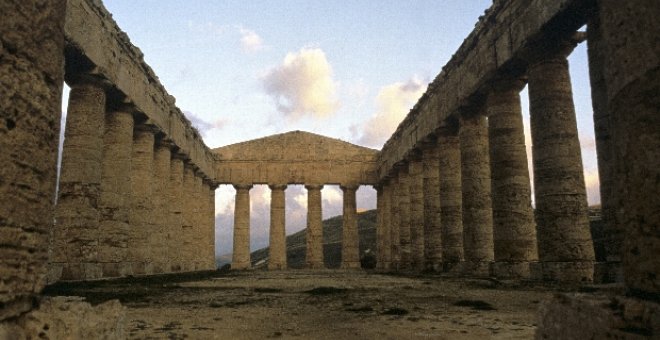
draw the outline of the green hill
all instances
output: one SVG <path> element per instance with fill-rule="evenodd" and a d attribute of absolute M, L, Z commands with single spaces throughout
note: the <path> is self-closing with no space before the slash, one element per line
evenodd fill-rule
<path fill-rule="evenodd" d="M 323 221 L 324 260 L 327 268 L 339 268 L 341 261 L 342 216 L 336 216 Z M 375 255 L 376 249 L 376 210 L 371 210 L 358 213 L 358 225 L 360 256 L 365 259 Z M 289 268 L 300 268 L 304 267 L 306 247 L 306 228 L 296 233 L 286 237 L 287 248 L 287 260 Z M 251 253 L 252 267 L 259 268 L 267 265 L 269 248 L 267 247 L 255 251 Z"/>

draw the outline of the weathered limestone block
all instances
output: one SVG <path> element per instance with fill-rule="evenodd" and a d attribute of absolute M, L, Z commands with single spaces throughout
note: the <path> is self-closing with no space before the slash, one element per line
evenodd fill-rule
<path fill-rule="evenodd" d="M 593 277 L 593 267 L 594 253 L 589 227 L 587 203 L 580 147 L 566 55 L 572 50 L 573 45 L 565 47 L 563 51 L 546 51 L 528 68 L 531 130 L 532 134 L 535 196 L 539 259 L 542 263 L 543 277 L 548 280 L 569 281 L 591 281 Z"/>
<path fill-rule="evenodd" d="M 356 269 L 361 268 L 359 252 L 359 241 L 357 217 L 356 194 L 358 187 L 355 185 L 341 185 L 341 189 L 343 193 L 343 214 L 342 237 L 342 257 L 341 268 L 346 269 Z"/>
<path fill-rule="evenodd" d="M 306 235 L 306 267 L 313 269 L 325 268 L 324 262 L 323 249 L 322 211 L 322 200 L 321 193 L 322 185 L 304 185 L 308 192 L 307 230 Z"/>
<path fill-rule="evenodd" d="M 38 308 L 29 313 L 23 315 L 12 323 L 0 323 L 0 339 L 24 340 L 35 339 L 95 339 L 120 340 L 126 338 L 126 308 L 121 305 L 118 300 L 113 300 L 94 306 L 86 302 L 80 297 L 47 297 L 42 299 Z"/>
<path fill-rule="evenodd" d="M 149 238 L 149 233 L 153 231 L 153 206 L 152 188 L 154 144 L 154 130 L 147 126 L 139 125 L 134 128 L 134 136 L 132 152 L 131 177 L 132 199 L 132 207 L 129 219 L 130 225 L 130 230 L 128 244 L 128 260 L 131 264 L 133 275 L 151 274 L 151 264 L 153 260 Z"/>
<path fill-rule="evenodd" d="M 0 320 L 14 317 L 32 308 L 32 299 L 43 288 L 49 247 L 49 235 L 53 226 L 53 195 L 55 191 L 58 130 L 60 121 L 63 78 L 65 0 L 43 2 L 39 7 L 24 1 L 0 1 L 0 150 L 0 179 L 0 241 Z"/>
<path fill-rule="evenodd" d="M 557 294 L 551 299 L 542 303 L 539 309 L 539 320 L 535 338 L 540 340 L 545 339 L 654 339 L 660 334 L 660 304 L 653 302 L 623 297 L 609 297 L 584 294 Z"/>
<path fill-rule="evenodd" d="M 104 277 L 118 277 L 131 274 L 131 266 L 127 264 L 127 257 L 129 233 L 129 220 L 131 208 L 131 173 L 134 119 L 131 111 L 128 109 L 112 111 L 106 114 L 105 133 L 103 137 L 103 153 L 99 208 L 100 213 L 99 232 L 99 260 Z"/>
<path fill-rule="evenodd" d="M 101 269 L 98 263 L 99 237 L 99 222 L 100 218 L 99 203 L 102 168 L 103 136 L 99 131 L 104 131 L 106 96 L 104 89 L 94 83 L 83 82 L 73 85 L 70 93 L 62 160 L 56 216 L 56 227 L 54 231 L 53 263 L 64 263 L 62 270 L 61 279 L 90 279 L 102 277 Z"/>
<path fill-rule="evenodd" d="M 635 294 L 660 301 L 660 220 L 660 211 L 658 207 L 658 195 L 660 189 L 660 100 L 660 46 L 658 42 L 660 2 L 632 0 L 623 2 L 613 1 L 600 1 L 600 21 L 602 42 L 600 55 L 603 59 L 607 106 L 611 118 L 614 171 L 613 204 L 617 210 L 616 222 L 625 233 L 622 252 L 623 268 L 626 287 Z M 655 335 L 659 334 L 657 327 Z"/>
<path fill-rule="evenodd" d="M 507 79 L 494 84 L 492 92 L 488 94 L 487 107 L 491 170 L 494 251 L 495 261 L 493 268 L 495 276 L 501 278 L 530 278 L 529 262 L 538 260 L 535 225 L 533 211 L 531 204 L 531 190 L 519 93 L 525 83 L 519 80 Z"/>
<path fill-rule="evenodd" d="M 236 192 L 234 222 L 233 248 L 232 269 L 248 269 L 251 267 L 250 256 L 250 202 L 249 191 L 252 187 L 252 185 L 234 185 Z"/>
<path fill-rule="evenodd" d="M 170 143 L 161 139 L 157 141 L 154 149 L 153 170 L 153 178 L 152 197 L 154 205 L 153 209 L 153 229 L 149 235 L 149 242 L 153 258 L 153 273 L 156 274 L 171 271 L 171 265 L 169 259 L 168 238 L 170 238 L 168 224 L 168 200 L 167 193 L 170 179 L 171 161 L 171 148 Z"/>
<path fill-rule="evenodd" d="M 268 267 L 269 270 L 280 270 L 287 269 L 286 245 L 285 224 L 285 209 L 286 205 L 285 196 L 285 191 L 288 185 L 269 185 L 271 192 L 271 203 L 270 226 L 269 258 Z"/>
<path fill-rule="evenodd" d="M 169 239 L 168 246 L 172 272 L 182 271 L 184 269 L 183 260 L 183 239 L 185 230 L 183 228 L 183 201 L 181 195 L 183 193 L 184 171 L 184 161 L 181 155 L 173 153 L 170 165 L 170 178 L 168 200 L 169 198 L 169 223 L 170 235 L 174 235 Z"/>
<path fill-rule="evenodd" d="M 410 203 L 410 228 L 411 250 L 411 265 L 413 270 L 420 271 L 424 269 L 425 262 L 424 257 L 424 223 L 425 219 L 424 212 L 424 179 L 423 164 L 421 158 L 411 160 L 409 164 L 409 177 Z"/>
<path fill-rule="evenodd" d="M 456 132 L 448 128 L 444 128 L 439 131 L 437 142 L 437 148 L 439 164 L 440 200 L 442 254 L 445 270 L 449 270 L 457 264 L 464 260 L 463 239 L 462 208 L 461 165 L 460 140 Z"/>
<path fill-rule="evenodd" d="M 425 261 L 424 269 L 434 271 L 442 271 L 442 240 L 441 217 L 440 192 L 440 176 L 438 152 L 438 147 L 434 144 L 423 149 L 423 172 L 424 180 L 423 185 L 424 207 L 424 257 Z"/>
<path fill-rule="evenodd" d="M 391 261 L 391 269 L 396 270 L 400 269 L 401 252 L 400 245 L 400 231 L 401 219 L 400 191 L 401 188 L 398 176 L 390 179 L 391 190 L 390 191 L 390 227 Z"/>
<path fill-rule="evenodd" d="M 399 251 L 400 255 L 399 268 L 401 270 L 408 270 L 412 269 L 411 227 L 411 200 L 409 188 L 409 182 L 408 167 L 407 165 L 399 169 L 399 188 L 398 192 L 399 208 Z"/>
<path fill-rule="evenodd" d="M 460 142 L 462 182 L 463 216 L 463 227 L 466 274 L 482 276 L 489 275 L 489 267 L 494 258 L 493 241 L 493 220 L 491 200 L 491 182 L 488 137 L 488 122 L 485 116 L 478 113 L 471 117 L 462 117 L 459 136 Z"/>

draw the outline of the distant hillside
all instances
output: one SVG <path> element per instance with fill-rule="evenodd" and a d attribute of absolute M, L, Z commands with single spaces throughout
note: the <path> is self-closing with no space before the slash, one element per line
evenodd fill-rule
<path fill-rule="evenodd" d="M 326 267 L 331 268 L 339 268 L 341 261 L 342 216 L 336 216 L 323 221 L 323 230 L 324 256 Z M 365 253 L 375 254 L 376 248 L 376 210 L 370 210 L 364 212 L 358 213 L 358 227 L 360 254 L 361 258 Z M 287 260 L 289 268 L 302 268 L 305 260 L 306 246 L 306 228 L 296 233 L 286 237 L 287 248 Z M 269 247 L 252 252 L 251 257 L 253 266 L 257 268 L 267 265 Z"/>

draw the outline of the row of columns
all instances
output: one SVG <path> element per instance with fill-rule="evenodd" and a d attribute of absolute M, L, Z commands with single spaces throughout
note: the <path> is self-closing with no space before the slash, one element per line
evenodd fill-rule
<path fill-rule="evenodd" d="M 156 127 L 137 121 L 135 112 L 131 107 L 108 103 L 104 87 L 90 81 L 73 84 L 70 92 L 58 198 L 55 213 L 54 243 L 49 280 L 73 280 L 211 269 L 215 269 L 214 242 L 214 189 L 218 186 L 203 175 L 173 143 L 164 138 Z"/>
<path fill-rule="evenodd" d="M 253 185 L 249 184 L 232 184 L 236 191 L 235 202 L 232 265 L 232 269 L 242 270 L 251 268 L 250 249 L 250 197 L 249 192 Z M 325 269 L 323 247 L 322 210 L 322 196 L 321 191 L 324 185 L 309 184 L 305 185 L 307 192 L 307 222 L 305 266 L 311 269 Z M 285 196 L 286 184 L 270 184 L 271 194 L 271 202 L 268 270 L 282 270 L 287 268 L 285 225 Z M 343 200 L 342 255 L 341 268 L 350 269 L 360 268 L 359 244 L 356 197 L 358 185 L 341 185 L 340 187 L 343 192 Z"/>
<path fill-rule="evenodd" d="M 526 83 L 518 79 L 500 79 L 494 82 L 484 102 L 463 109 L 457 118 L 450 117 L 437 132 L 435 139 L 410 155 L 405 163 L 397 166 L 395 175 L 382 182 L 378 194 L 383 201 L 380 212 L 379 268 L 385 270 L 443 270 L 478 276 L 492 275 L 503 278 L 528 278 L 536 275 L 550 280 L 573 281 L 593 280 L 594 254 L 589 227 L 586 194 L 568 67 L 567 56 L 575 45 L 566 44 L 531 61 L 527 73 L 529 87 L 536 211 L 532 209 L 530 183 L 519 93 Z"/>

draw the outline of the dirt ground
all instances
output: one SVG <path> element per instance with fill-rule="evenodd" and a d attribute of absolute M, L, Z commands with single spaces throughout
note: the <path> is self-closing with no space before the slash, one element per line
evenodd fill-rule
<path fill-rule="evenodd" d="M 460 279 L 437 276 L 394 276 L 361 272 L 292 270 L 279 272 L 257 271 L 234 273 L 207 272 L 190 275 L 171 275 L 146 278 L 133 278 L 85 283 L 61 283 L 46 289 L 49 295 L 83 295 L 93 304 L 117 298 L 127 307 L 126 333 L 129 339 L 262 339 L 267 338 L 336 339 L 532 339 L 534 333 L 539 303 L 554 294 L 545 287 L 484 279 Z"/>

